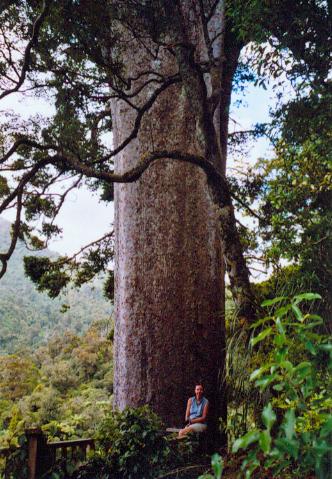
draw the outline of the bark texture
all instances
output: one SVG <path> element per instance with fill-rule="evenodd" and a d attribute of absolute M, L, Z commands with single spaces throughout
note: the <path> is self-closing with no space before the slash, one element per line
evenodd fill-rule
<path fill-rule="evenodd" d="M 211 199 L 205 173 L 194 165 L 165 160 L 154 164 L 133 184 L 115 185 L 115 222 L 116 244 L 115 285 L 115 406 L 121 409 L 127 406 L 136 406 L 147 403 L 159 414 L 168 426 L 182 426 L 184 419 L 185 405 L 197 381 L 203 381 L 207 396 L 211 402 L 211 417 L 215 419 L 222 414 L 221 407 L 220 372 L 223 365 L 224 343 L 222 254 L 218 213 Z M 153 107 L 144 116 L 137 138 L 117 156 L 116 172 L 121 173 L 131 168 L 144 153 L 158 149 L 176 149 L 194 153 L 201 152 L 196 126 L 197 119 L 182 84 L 174 84 L 159 96 Z M 132 129 L 135 119 L 135 112 L 126 102 L 117 100 L 112 104 L 116 147 L 126 138 Z M 126 64 L 133 77 L 143 70 L 155 70 L 157 65 L 136 41 L 128 36 Z M 163 74 L 177 73 L 175 57 L 166 52 L 162 63 Z M 144 88 L 140 98 L 143 103 L 150 95 L 149 88 Z M 133 85 L 133 90 L 140 85 L 137 80 Z"/>

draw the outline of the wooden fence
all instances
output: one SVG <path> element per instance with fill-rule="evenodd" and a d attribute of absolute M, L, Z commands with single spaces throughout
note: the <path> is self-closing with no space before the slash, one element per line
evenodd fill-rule
<path fill-rule="evenodd" d="M 28 479 L 37 479 L 50 469 L 60 459 L 63 468 L 65 469 L 68 461 L 77 463 L 86 459 L 87 450 L 94 450 L 94 440 L 90 438 L 64 441 L 48 442 L 45 436 L 39 428 L 25 430 L 27 441 L 27 445 Z M 12 450 L 8 449 L 1 449 L 0 455 L 6 459 Z M 6 479 L 6 472 L 4 478 Z"/>

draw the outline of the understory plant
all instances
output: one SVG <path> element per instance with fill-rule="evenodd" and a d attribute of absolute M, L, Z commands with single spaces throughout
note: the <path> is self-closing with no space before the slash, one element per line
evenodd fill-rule
<path fill-rule="evenodd" d="M 252 326 L 257 333 L 250 342 L 253 347 L 259 344 L 272 354 L 267 354 L 267 361 L 254 371 L 250 378 L 261 393 L 269 391 L 269 399 L 263 408 L 261 416 L 261 427 L 256 427 L 235 441 L 232 450 L 236 454 L 240 449 L 248 451 L 241 467 L 246 477 L 250 478 L 257 469 L 269 469 L 275 477 L 288 477 L 301 477 L 305 474 L 314 472 L 317 478 L 322 479 L 328 477 L 332 457 L 331 452 L 332 415 L 331 414 L 332 400 L 329 393 L 330 374 L 332 363 L 332 345 L 322 331 L 323 319 L 317 315 L 303 312 L 305 302 L 320 299 L 319 295 L 312 293 L 303 293 L 292 298 L 280 297 L 265 301 L 261 306 L 269 308 L 273 312 L 257 322 Z"/>
<path fill-rule="evenodd" d="M 147 405 L 136 409 L 128 408 L 121 412 L 111 412 L 101 423 L 98 429 L 96 438 L 100 456 L 106 460 L 112 474 L 110 477 L 120 477 L 131 479 L 138 478 L 142 479 L 155 477 L 158 472 L 165 464 L 170 453 L 170 449 L 167 441 L 164 436 L 162 423 L 157 415 L 153 413 Z"/>

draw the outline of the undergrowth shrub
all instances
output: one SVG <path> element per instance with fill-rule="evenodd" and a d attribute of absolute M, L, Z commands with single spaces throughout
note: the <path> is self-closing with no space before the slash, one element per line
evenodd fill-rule
<path fill-rule="evenodd" d="M 256 359 L 254 354 L 248 354 L 251 366 L 257 358 L 261 358 L 261 363 L 250 375 L 251 384 L 254 383 L 256 394 L 265 402 L 262 406 L 260 416 L 254 427 L 233 442 L 232 453 L 245 454 L 241 469 L 245 479 L 268 477 L 288 479 L 312 477 L 312 473 L 319 479 L 325 479 L 330 476 L 332 460 L 332 399 L 330 395 L 331 388 L 332 346 L 329 336 L 323 334 L 324 328 L 323 320 L 319 315 L 311 314 L 311 308 L 305 302 L 319 300 L 320 295 L 312 293 L 303 293 L 290 299 L 284 296 L 264 301 L 262 306 L 269 309 L 269 314 L 252 325 L 254 335 L 251 340 L 251 346 L 256 349 L 258 344 L 260 349 Z M 213 455 L 211 465 L 211 474 L 206 474 L 198 479 L 220 479 L 223 474 L 223 459 L 218 455 Z"/>
<path fill-rule="evenodd" d="M 319 299 L 319 295 L 311 293 L 304 293 L 289 300 L 283 296 L 263 302 L 263 306 L 276 309 L 271 314 L 256 322 L 252 327 L 260 332 L 250 341 L 253 347 L 262 342 L 267 342 L 273 353 L 265 363 L 251 373 L 251 380 L 262 393 L 269 387 L 271 396 L 261 415 L 262 427 L 253 429 L 235 441 L 232 449 L 235 453 L 242 449 L 248 451 L 242 467 L 246 478 L 250 478 L 256 469 L 263 468 L 271 470 L 274 477 L 288 477 L 300 477 L 313 471 L 319 479 L 328 477 L 332 456 L 331 451 L 332 416 L 331 414 L 332 400 L 329 393 L 330 375 L 332 364 L 332 345 L 326 336 L 320 333 L 323 318 L 314 314 L 302 314 L 301 302 Z"/>
<path fill-rule="evenodd" d="M 162 424 L 158 416 L 151 411 L 147 405 L 136 409 L 128 408 L 121 412 L 112 412 L 102 421 L 97 431 L 96 438 L 100 458 L 104 459 L 107 464 L 112 477 L 118 477 L 132 479 L 136 478 L 144 479 L 155 477 L 158 472 L 164 465 L 170 453 L 170 449 L 167 441 L 162 433 Z"/>

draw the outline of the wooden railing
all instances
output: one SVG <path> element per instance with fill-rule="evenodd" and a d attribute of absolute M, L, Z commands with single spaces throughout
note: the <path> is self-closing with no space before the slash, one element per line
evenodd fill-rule
<path fill-rule="evenodd" d="M 94 440 L 90 438 L 64 441 L 48 442 L 40 428 L 26 430 L 25 432 L 27 439 L 27 447 L 28 479 L 37 479 L 54 466 L 58 459 L 65 470 L 68 461 L 76 464 L 85 460 L 88 450 L 94 450 Z M 0 456 L 6 458 L 13 450 L 8 448 L 0 450 Z M 3 476 L 6 478 L 6 474 Z"/>

